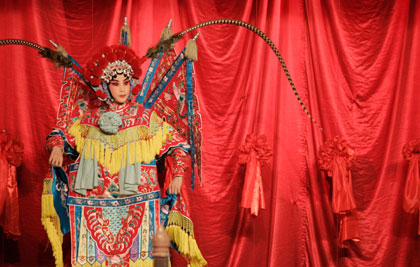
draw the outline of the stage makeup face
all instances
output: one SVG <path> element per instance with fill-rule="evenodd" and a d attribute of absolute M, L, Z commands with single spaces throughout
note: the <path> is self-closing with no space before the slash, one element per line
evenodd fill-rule
<path fill-rule="evenodd" d="M 125 103 L 127 100 L 130 94 L 130 82 L 129 78 L 128 78 L 122 74 L 118 74 L 114 79 L 110 81 L 109 86 L 110 92 L 116 103 L 121 104 Z"/>

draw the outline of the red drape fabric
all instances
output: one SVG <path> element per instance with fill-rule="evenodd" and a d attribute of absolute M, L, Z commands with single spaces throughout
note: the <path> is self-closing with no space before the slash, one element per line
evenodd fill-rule
<path fill-rule="evenodd" d="M 419 118 L 416 105 L 420 97 L 416 88 L 420 78 L 416 75 L 420 63 L 414 59 L 420 54 L 417 47 L 420 40 L 419 31 L 419 3 L 414 1 L 306 1 L 305 6 L 310 42 L 310 49 L 307 54 L 308 84 L 310 89 L 309 104 L 313 109 L 313 113 L 318 113 L 325 130 L 325 136 L 336 134 L 344 137 L 356 151 L 357 157 L 352 167 L 353 189 L 359 216 L 360 240 L 357 248 L 338 250 L 333 243 L 323 242 L 311 242 L 310 250 L 311 254 L 318 253 L 321 247 L 323 251 L 331 251 L 331 256 L 312 258 L 314 264 L 325 264 L 332 261 L 348 266 L 404 266 L 410 264 L 420 264 L 415 252 L 420 248 L 416 235 L 417 217 L 403 212 L 402 207 L 405 180 L 408 164 L 402 161 L 401 150 L 404 144 L 418 135 L 419 126 L 416 122 Z M 315 183 L 317 174 L 310 171 L 310 188 L 315 189 L 312 195 L 310 218 L 315 218 L 310 230 L 318 234 L 318 240 L 329 240 L 332 236 L 320 230 L 331 229 L 333 222 L 329 214 L 323 210 L 327 188 L 317 187 Z M 315 151 L 323 138 L 316 133 L 310 143 L 309 151 Z"/>
<path fill-rule="evenodd" d="M 405 144 L 402 151 L 405 159 L 409 161 L 409 166 L 406 179 L 404 191 L 403 207 L 404 211 L 414 214 L 419 213 L 420 203 L 420 179 L 419 166 L 420 142 L 420 137 L 410 141 L 409 143 Z M 418 234 L 420 234 L 420 220 L 419 222 Z"/>
<path fill-rule="evenodd" d="M 323 133 L 313 125 L 301 109 L 276 58 L 263 41 L 247 30 L 230 25 L 219 25 L 203 29 L 198 40 L 198 60 L 195 64 L 197 88 L 203 119 L 203 186 L 189 193 L 197 241 L 210 266 L 393 266 L 420 265 L 420 242 L 417 236 L 417 216 L 402 211 L 405 179 L 408 167 L 401 154 L 402 145 L 420 133 L 419 93 L 420 45 L 420 4 L 414 0 L 347 1 L 321 0 L 206 1 L 202 0 L 167 1 L 113 1 L 93 0 L 89 1 L 5 0 L 0 2 L 0 38 L 20 38 L 47 45 L 49 38 L 62 45 L 78 61 L 83 65 L 98 48 L 117 42 L 120 27 L 126 15 L 131 27 L 132 43 L 137 54 L 145 54 L 147 48 L 158 41 L 161 29 L 173 18 L 173 31 L 177 32 L 202 21 L 220 18 L 235 18 L 254 24 L 268 34 L 281 51 L 303 101 L 324 128 Z M 53 266 L 52 252 L 47 249 L 47 239 L 40 222 L 40 201 L 43 175 L 48 167 L 44 143 L 45 137 L 54 123 L 59 97 L 61 70 L 55 70 L 52 64 L 39 58 L 34 50 L 22 47 L 0 47 L 0 69 L 2 84 L 0 88 L 0 127 L 18 136 L 25 144 L 25 161 L 18 171 L 22 237 L 19 241 L 20 266 Z M 361 241 L 356 246 L 345 249 L 339 248 L 335 218 L 331 209 L 328 181 L 321 177 L 316 158 L 318 149 L 324 141 L 336 135 L 342 136 L 358 153 L 352 167 L 353 188 L 358 215 Z M 261 169 L 266 207 L 256 218 L 240 209 L 244 169 L 238 165 L 238 149 L 248 133 L 266 134 L 273 151 L 272 161 Z M 173 266 L 185 266 L 183 261 L 174 256 Z M 182 41 L 176 47 L 178 52 L 186 42 Z"/>

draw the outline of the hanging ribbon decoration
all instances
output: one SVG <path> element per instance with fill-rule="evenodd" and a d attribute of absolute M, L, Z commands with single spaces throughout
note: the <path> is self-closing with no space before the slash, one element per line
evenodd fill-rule
<path fill-rule="evenodd" d="M 339 216 L 339 242 L 342 247 L 346 246 L 345 241 L 349 240 L 358 241 L 360 240 L 360 236 L 356 211 L 356 206 L 353 194 L 350 168 L 352 162 L 355 157 L 355 152 L 353 148 L 351 148 L 345 140 L 340 140 L 337 136 L 333 139 L 329 140 L 320 148 L 318 160 L 319 160 L 320 169 L 326 172 L 327 176 L 332 177 L 332 211 Z"/>
<path fill-rule="evenodd" d="M 420 178 L 419 171 L 420 149 L 420 137 L 415 139 L 404 145 L 402 153 L 403 153 L 405 159 L 409 161 L 409 165 L 404 192 L 403 207 L 404 211 L 408 213 L 413 214 L 420 210 Z M 420 221 L 419 224 L 418 229 L 418 233 L 420 236 Z M 419 220 L 420 218 L 420 211 L 419 213 Z"/>
<path fill-rule="evenodd" d="M 19 217 L 19 213 L 18 190 L 16 176 L 16 167 L 20 166 L 23 160 L 23 144 L 17 139 L 13 137 L 4 130 L 0 131 L 0 218 L 4 218 L 0 221 L 0 225 L 7 236 L 14 238 L 20 236 Z"/>
<path fill-rule="evenodd" d="M 242 194 L 241 207 L 250 209 L 251 214 L 257 216 L 260 208 L 265 210 L 265 204 L 261 172 L 261 167 L 268 163 L 269 160 L 272 155 L 272 150 L 267 143 L 265 135 L 258 135 L 254 133 L 247 135 L 245 143 L 239 148 L 239 163 L 242 165 L 246 165 L 246 170 Z"/>
<path fill-rule="evenodd" d="M 193 105 L 193 62 L 194 61 L 187 59 L 186 73 L 187 79 L 187 101 L 188 123 L 188 129 L 189 127 L 188 140 L 190 145 L 191 165 L 191 188 L 194 189 L 195 182 L 196 168 L 195 147 L 194 134 L 192 128 L 193 130 L 193 118 L 194 116 Z"/>

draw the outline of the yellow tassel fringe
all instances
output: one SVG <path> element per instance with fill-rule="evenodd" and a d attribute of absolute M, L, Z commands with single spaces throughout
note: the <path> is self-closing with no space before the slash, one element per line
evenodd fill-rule
<path fill-rule="evenodd" d="M 57 267 L 63 267 L 63 255 L 62 251 L 63 235 L 60 229 L 60 221 L 54 207 L 52 194 L 47 192 L 51 192 L 51 179 L 45 179 L 44 182 L 44 192 L 41 199 L 42 206 L 41 217 L 41 222 L 45 229 L 50 242 L 52 247 L 53 254 L 55 258 L 55 263 Z"/>
<path fill-rule="evenodd" d="M 110 170 L 111 174 L 119 173 L 121 167 L 125 167 L 128 158 L 130 164 L 146 162 L 152 161 L 159 152 L 163 145 L 169 137 L 169 133 L 170 125 L 156 118 L 152 113 L 152 121 L 158 122 L 149 127 L 145 126 L 138 126 L 122 130 L 115 135 L 109 135 L 105 134 L 99 129 L 95 127 L 86 125 L 80 125 L 80 120 L 78 120 L 70 127 L 69 132 L 75 139 L 77 150 L 80 154 L 84 151 L 84 158 L 93 160 L 95 157 L 99 164 Z"/>
<path fill-rule="evenodd" d="M 187 261 L 189 263 L 188 266 L 195 267 L 200 267 L 206 265 L 207 261 L 203 257 L 194 237 L 193 225 L 191 221 L 187 218 L 183 216 L 177 211 L 172 211 L 169 213 L 168 224 L 166 230 L 171 238 L 171 239 L 177 246 L 178 250 L 181 254 Z"/>

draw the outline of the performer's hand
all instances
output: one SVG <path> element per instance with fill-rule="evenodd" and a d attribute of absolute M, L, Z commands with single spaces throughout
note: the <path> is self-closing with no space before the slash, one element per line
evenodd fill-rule
<path fill-rule="evenodd" d="M 57 167 L 62 167 L 63 161 L 63 154 L 64 148 L 61 146 L 54 146 L 52 150 L 49 159 L 49 164 L 50 164 Z"/>
<path fill-rule="evenodd" d="M 168 191 L 169 189 L 169 194 L 179 194 L 181 189 L 183 176 L 175 176 L 169 185 Z"/>

